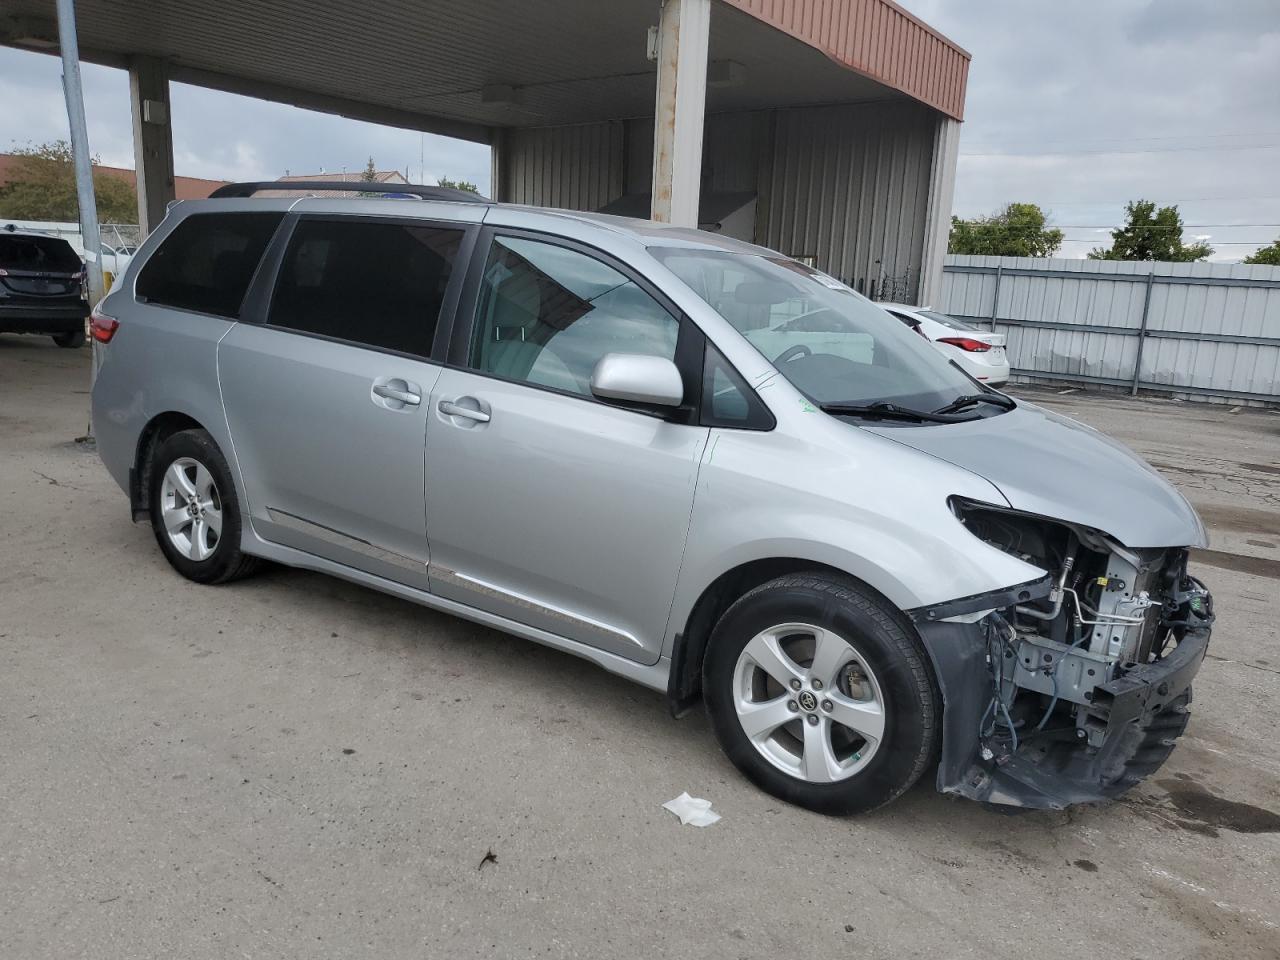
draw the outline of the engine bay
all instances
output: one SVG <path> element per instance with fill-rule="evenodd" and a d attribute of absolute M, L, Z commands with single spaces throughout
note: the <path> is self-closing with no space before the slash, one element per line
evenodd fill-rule
<path fill-rule="evenodd" d="M 1203 584 L 1188 574 L 1186 548 L 1129 549 L 1098 530 L 981 504 L 955 502 L 952 509 L 970 531 L 991 546 L 1049 572 L 1052 581 L 1047 596 L 974 615 L 973 625 L 981 631 L 989 692 L 976 732 L 980 764 L 994 770 L 1015 761 L 1036 766 L 1036 777 L 1086 766 L 1102 791 L 1124 788 L 1163 763 L 1185 723 L 1190 683 L 1160 678 L 1176 666 L 1173 656 L 1190 630 L 1203 632 L 1205 645 L 1213 619 L 1212 598 Z"/>

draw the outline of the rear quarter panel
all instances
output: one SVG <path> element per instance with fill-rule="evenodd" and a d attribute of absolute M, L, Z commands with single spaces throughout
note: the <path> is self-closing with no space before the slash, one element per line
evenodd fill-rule
<path fill-rule="evenodd" d="M 219 393 L 217 370 L 217 344 L 235 322 L 174 309 L 128 302 L 122 295 L 118 304 L 104 300 L 103 311 L 118 318 L 121 324 L 107 348 L 95 346 L 102 358 L 93 389 L 93 426 L 100 456 L 115 481 L 127 492 L 129 471 L 134 464 L 141 432 L 154 417 L 167 412 L 183 413 L 200 423 L 213 437 L 229 461 L 234 463 Z"/>
<path fill-rule="evenodd" d="M 277 201 L 209 201 L 175 204 L 159 227 L 147 238 L 101 306 L 102 312 L 117 319 L 120 325 L 109 345 L 93 344 L 97 368 L 92 394 L 92 419 L 99 455 L 112 477 L 126 491 L 143 429 L 154 417 L 167 412 L 183 413 L 201 424 L 214 439 L 231 465 L 240 495 L 244 496 L 221 404 L 217 371 L 217 343 L 237 321 L 136 301 L 135 280 L 159 245 L 187 215 L 216 202 L 218 211 L 234 212 L 238 209 L 286 211 L 288 204 Z"/>

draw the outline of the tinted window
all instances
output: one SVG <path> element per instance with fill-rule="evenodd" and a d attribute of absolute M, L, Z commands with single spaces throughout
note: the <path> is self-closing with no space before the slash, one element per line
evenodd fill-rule
<path fill-rule="evenodd" d="M 238 317 L 242 302 L 262 255 L 283 215 L 279 213 L 232 213 L 228 214 L 196 214 L 185 219 L 166 237 L 141 270 L 136 285 L 136 294 L 150 302 L 234 319 Z"/>
<path fill-rule="evenodd" d="M 70 245 L 63 239 L 31 235 L 9 235 L 0 233 L 0 268 L 16 271 L 74 273 L 81 269 L 81 261 Z"/>
<path fill-rule="evenodd" d="M 607 353 L 644 354 L 674 359 L 679 322 L 633 281 L 594 257 L 563 247 L 524 238 L 495 237 L 486 266 L 479 298 L 470 359 L 474 368 L 511 379 L 590 396 L 589 382 L 596 363 Z"/>
<path fill-rule="evenodd" d="M 357 342 L 368 346 L 428 357 L 449 281 L 464 232 L 414 223 L 302 220 L 296 226 L 283 261 L 269 313 L 269 323 L 294 330 Z"/>

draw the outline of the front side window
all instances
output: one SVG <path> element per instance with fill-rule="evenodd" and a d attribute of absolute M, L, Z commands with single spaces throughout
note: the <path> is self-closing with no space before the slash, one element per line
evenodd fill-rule
<path fill-rule="evenodd" d="M 816 404 L 867 404 L 889 402 L 914 409 L 935 410 L 974 390 L 974 383 L 919 336 L 893 316 L 838 281 L 800 263 L 785 258 L 686 248 L 656 248 L 649 251 L 750 341 L 791 383 Z"/>
<path fill-rule="evenodd" d="M 243 300 L 266 247 L 283 217 L 282 213 L 230 213 L 226 214 L 195 214 L 186 218 L 166 237 L 141 270 L 136 283 L 136 294 L 148 302 L 233 319 L 238 318 Z"/>
<path fill-rule="evenodd" d="M 644 354 L 674 359 L 680 322 L 628 277 L 592 256 L 565 247 L 526 238 L 495 237 L 484 269 L 469 360 L 473 369 L 510 379 L 590 397 L 590 378 L 597 362 L 608 353 Z"/>
<path fill-rule="evenodd" d="M 463 237 L 463 231 L 408 222 L 371 222 L 348 219 L 322 220 L 304 219 L 297 224 L 286 250 L 268 316 L 270 325 L 422 357 L 429 357 L 445 294 Z"/>

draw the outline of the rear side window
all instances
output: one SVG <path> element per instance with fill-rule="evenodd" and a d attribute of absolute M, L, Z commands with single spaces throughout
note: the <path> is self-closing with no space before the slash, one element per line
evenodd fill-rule
<path fill-rule="evenodd" d="M 29 235 L 10 235 L 0 234 L 0 268 L 11 271 L 75 273 L 81 269 L 81 262 L 71 246 L 64 240 L 58 238 Z"/>
<path fill-rule="evenodd" d="M 197 214 L 186 218 L 166 237 L 141 270 L 136 283 L 136 294 L 149 302 L 234 319 L 238 318 L 242 302 L 264 251 L 283 217 L 282 213 L 230 213 L 226 214 Z"/>
<path fill-rule="evenodd" d="M 412 223 L 304 219 L 297 224 L 282 263 L 268 318 L 270 325 L 428 358 L 445 295 L 463 238 L 463 231 Z"/>

